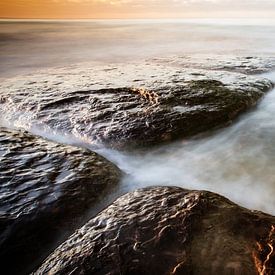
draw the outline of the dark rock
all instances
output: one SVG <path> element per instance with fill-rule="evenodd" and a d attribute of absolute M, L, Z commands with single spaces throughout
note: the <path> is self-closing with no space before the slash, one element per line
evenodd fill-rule
<path fill-rule="evenodd" d="M 115 147 L 147 146 L 183 137 L 187 137 L 218 127 L 226 125 L 243 112 L 255 104 L 273 85 L 268 80 L 240 74 L 220 71 L 207 71 L 196 69 L 185 69 L 173 66 L 166 66 L 158 64 L 141 64 L 136 64 L 111 67 L 111 66 L 76 69 L 65 68 L 44 74 L 31 76 L 28 80 L 18 78 L 7 81 L 0 86 L 1 90 L 5 95 L 5 101 L 0 101 L 0 110 L 2 110 L 4 120 L 13 121 L 19 119 L 22 126 L 27 112 L 29 119 L 26 124 L 37 124 L 41 127 L 48 127 L 63 132 L 67 132 L 96 144 L 105 144 Z"/>
<path fill-rule="evenodd" d="M 275 217 L 259 212 L 248 210 L 237 205 L 225 198 L 214 193 L 203 191 L 190 191 L 175 187 L 155 187 L 139 190 L 122 196 L 79 230 L 53 252 L 44 263 L 34 274 L 186 274 L 275 274 L 275 255 L 274 251 L 275 239 Z"/>
<path fill-rule="evenodd" d="M 1 274 L 24 274 L 31 271 L 33 267 L 55 247 L 57 241 L 63 240 L 77 228 L 81 219 L 94 203 L 102 197 L 106 191 L 117 184 L 120 178 L 120 172 L 116 167 L 103 158 L 86 150 L 49 142 L 22 132 L 9 131 L 2 128 L 0 132 L 0 232 L 0 256 Z"/>

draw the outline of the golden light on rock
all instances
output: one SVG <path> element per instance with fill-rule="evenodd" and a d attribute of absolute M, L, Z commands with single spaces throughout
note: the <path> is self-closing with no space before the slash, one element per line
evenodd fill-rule
<path fill-rule="evenodd" d="M 267 239 L 265 243 L 256 242 L 257 250 L 253 252 L 253 257 L 255 264 L 256 269 L 259 275 L 272 275 L 273 273 L 273 269 L 269 267 L 271 265 L 270 260 L 272 256 L 275 252 L 274 247 L 275 226 L 273 225 L 272 225 Z"/>

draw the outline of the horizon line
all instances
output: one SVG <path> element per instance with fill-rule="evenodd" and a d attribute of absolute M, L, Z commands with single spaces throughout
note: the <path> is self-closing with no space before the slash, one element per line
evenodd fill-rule
<path fill-rule="evenodd" d="M 274 19 L 275 21 L 275 18 L 271 17 L 203 17 L 196 16 L 192 17 L 142 17 L 138 18 L 114 17 L 101 17 L 73 18 L 69 18 L 71 17 L 65 18 L 56 18 L 42 17 L 32 18 L 24 17 L 20 18 L 10 17 L 0 17 L 0 20 L 158 20 L 162 19 L 173 20 L 181 19 L 185 20 L 192 19 L 262 19 L 267 20 Z"/>

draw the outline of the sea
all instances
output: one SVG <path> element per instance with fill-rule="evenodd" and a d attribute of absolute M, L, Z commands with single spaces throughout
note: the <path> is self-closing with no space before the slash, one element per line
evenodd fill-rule
<path fill-rule="evenodd" d="M 90 62 L 97 64 L 126 63 L 180 55 L 196 56 L 201 55 L 275 57 L 275 20 L 269 19 L 189 19 L 143 20 L 57 20 L 0 20 L 0 80 L 5 81 L 11 78 L 25 75 L 27 77 L 40 71 L 77 64 L 81 66 Z M 212 191 L 222 195 L 245 207 L 266 212 L 275 215 L 275 90 L 271 90 L 257 106 L 241 116 L 230 126 L 194 139 L 176 141 L 170 144 L 138 151 L 121 151 L 104 148 L 97 149 L 98 152 L 116 164 L 126 175 L 114 193 L 107 196 L 101 206 L 107 205 L 116 197 L 124 193 L 139 188 L 158 185 L 175 186 L 191 189 Z M 59 142 L 71 143 L 61 136 L 35 132 Z M 275 82 L 275 72 L 271 71 L 261 75 Z M 93 150 L 92 146 L 86 143 L 82 145 Z"/>

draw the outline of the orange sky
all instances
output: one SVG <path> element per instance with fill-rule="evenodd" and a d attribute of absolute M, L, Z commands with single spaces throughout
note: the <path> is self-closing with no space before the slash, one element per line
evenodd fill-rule
<path fill-rule="evenodd" d="M 275 0 L 209 0 L 0 0 L 0 17 L 11 18 L 102 18 L 157 18 L 190 17 L 275 17 Z"/>

